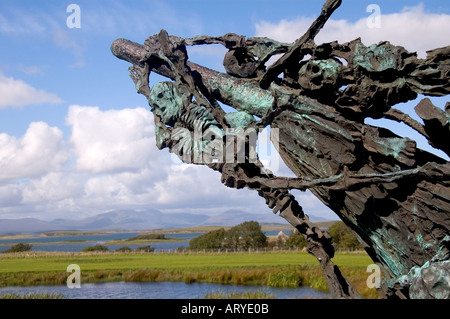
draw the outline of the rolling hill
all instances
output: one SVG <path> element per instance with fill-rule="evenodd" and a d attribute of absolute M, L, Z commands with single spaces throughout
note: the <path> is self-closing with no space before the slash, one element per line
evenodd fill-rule
<path fill-rule="evenodd" d="M 261 214 L 253 213 L 249 213 L 239 210 L 229 210 L 217 215 L 211 216 L 203 214 L 175 213 L 163 213 L 155 209 L 145 210 L 146 211 L 124 210 L 112 211 L 77 220 L 61 219 L 50 221 L 46 221 L 34 218 L 8 219 L 0 219 L 0 233 L 34 233 L 61 230 L 76 230 L 80 231 L 103 230 L 146 230 L 166 228 L 175 228 L 199 226 L 233 226 L 246 221 L 254 220 L 260 223 L 283 224 L 288 224 L 285 220 L 276 215 L 268 213 Z M 311 220 L 316 222 L 325 220 L 314 216 L 310 216 Z"/>

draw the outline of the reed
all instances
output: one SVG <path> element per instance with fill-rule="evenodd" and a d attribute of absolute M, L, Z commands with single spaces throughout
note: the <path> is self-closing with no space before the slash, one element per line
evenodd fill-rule
<path fill-rule="evenodd" d="M 217 291 L 213 291 L 209 293 L 204 296 L 204 299 L 276 299 L 276 296 L 267 292 L 259 289 L 254 291 L 238 292 L 235 291 L 231 292 Z"/>
<path fill-rule="evenodd" d="M 4 294 L 0 294 L 0 299 L 64 299 L 64 296 L 60 294 L 44 293 L 28 293 L 24 294 L 10 293 L 6 293 Z"/>
<path fill-rule="evenodd" d="M 240 253 L 204 253 L 200 254 L 164 253 L 127 253 L 109 252 L 69 253 L 30 252 L 13 254 L 0 254 L 0 287 L 10 286 L 65 285 L 69 274 L 66 270 L 68 264 L 78 264 L 81 268 L 81 283 L 94 283 L 120 281 L 137 282 L 161 282 L 166 281 L 192 283 L 207 283 L 283 287 L 310 287 L 324 291 L 329 290 L 317 261 L 307 253 L 296 252 Z M 369 289 L 366 284 L 367 277 L 366 266 L 373 262 L 365 255 L 338 254 L 335 258 L 335 262 L 339 265 L 342 272 L 356 287 L 365 298 L 379 298 L 375 289 Z"/>
<path fill-rule="evenodd" d="M 268 286 L 277 287 L 298 287 L 302 285 L 302 279 L 301 274 L 298 273 L 294 271 L 278 271 L 276 272 L 270 273 L 268 278 L 267 280 L 267 284 Z"/>

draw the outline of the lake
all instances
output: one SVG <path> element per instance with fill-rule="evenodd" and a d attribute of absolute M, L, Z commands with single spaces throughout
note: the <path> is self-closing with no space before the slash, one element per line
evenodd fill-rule
<path fill-rule="evenodd" d="M 226 285 L 202 283 L 197 283 L 187 284 L 183 282 L 152 282 L 146 283 L 138 282 L 112 282 L 110 283 L 81 283 L 81 288 L 69 288 L 66 286 L 48 286 L 8 287 L 0 288 L 0 294 L 9 293 L 25 294 L 28 293 L 43 293 L 60 294 L 69 299 L 203 299 L 206 294 L 213 292 L 232 292 L 263 291 L 273 295 L 278 299 L 313 298 L 330 298 L 329 294 L 325 292 L 321 292 L 308 287 L 290 288 L 282 288 L 230 285 Z"/>
<path fill-rule="evenodd" d="M 260 290 L 275 295 L 277 299 L 310 298 L 326 298 L 331 296 L 327 293 L 321 292 L 308 287 L 287 288 L 262 287 L 197 283 L 187 284 L 183 282 L 152 282 L 148 283 L 136 282 L 113 282 L 109 283 L 82 283 L 81 288 L 69 288 L 65 286 L 48 286 L 6 287 L 0 288 L 0 294 L 7 293 L 16 293 L 20 294 L 33 293 L 41 293 L 62 294 L 65 298 L 74 299 L 202 299 L 207 294 L 213 292 L 242 292 Z M 136 236 L 138 232 L 114 233 L 102 235 L 41 237 L 22 239 L 6 239 L 0 240 L 0 244 L 5 244 L 21 242 L 30 244 L 37 243 L 45 243 L 32 246 L 33 251 L 53 251 L 74 252 L 79 251 L 86 247 L 104 243 L 111 240 L 125 239 Z M 188 233 L 186 234 L 166 234 L 166 237 L 176 237 L 185 242 L 150 243 L 157 251 L 166 251 L 188 246 L 191 239 L 204 233 Z M 120 247 L 125 246 L 135 249 L 138 245 L 127 245 L 105 245 L 111 250 L 115 250 Z M 55 242 L 67 241 L 78 240 L 93 241 L 88 243 L 84 242 L 77 243 L 55 244 Z M 277 235 L 279 231 L 266 231 L 266 236 Z M 9 249 L 10 245 L 0 246 L 0 252 Z"/>
<path fill-rule="evenodd" d="M 87 247 L 93 246 L 97 244 L 101 244 L 106 246 L 110 250 L 115 250 L 121 247 L 126 246 L 135 249 L 140 246 L 144 246 L 144 244 L 138 245 L 128 245 L 124 242 L 122 245 L 104 245 L 107 241 L 126 239 L 139 235 L 137 232 L 129 232 L 127 233 L 114 233 L 99 235 L 65 236 L 40 237 L 17 239 L 0 239 L 0 253 L 10 248 L 12 244 L 20 242 L 31 244 L 33 251 L 50 251 L 73 252 L 77 252 L 82 250 Z M 177 238 L 184 241 L 176 242 L 171 242 L 149 243 L 151 247 L 155 248 L 155 252 L 166 251 L 171 251 L 180 248 L 184 248 L 189 246 L 189 240 L 193 238 L 205 234 L 203 233 L 183 233 L 181 234 L 165 234 L 166 237 L 170 237 Z M 267 236 L 277 235 L 280 231 L 268 231 L 264 232 Z M 64 241 L 79 241 L 81 242 L 69 243 L 55 243 Z M 283 231 L 289 236 L 290 231 Z"/>
<path fill-rule="evenodd" d="M 84 248 L 98 244 L 103 244 L 108 241 L 113 240 L 118 240 L 127 239 L 138 235 L 137 231 L 128 233 L 115 233 L 99 235 L 64 236 L 41 237 L 17 239 L 0 239 L 0 244 L 19 243 L 17 242 L 32 244 L 32 251 L 50 251 L 73 252 L 81 251 Z M 178 238 L 181 240 L 185 240 L 185 242 L 150 243 L 151 247 L 155 247 L 155 251 L 166 250 L 172 250 L 181 247 L 186 247 L 190 244 L 188 242 L 191 238 L 204 234 L 202 233 L 190 233 L 188 234 L 166 234 L 166 237 L 171 237 Z M 128 245 L 125 243 L 122 245 L 105 245 L 108 249 L 113 250 L 125 246 L 135 249 L 138 247 L 144 245 Z M 0 245 L 0 252 L 4 251 L 12 247 L 8 245 Z M 79 241 L 81 242 L 65 243 L 55 243 L 64 241 Z"/>

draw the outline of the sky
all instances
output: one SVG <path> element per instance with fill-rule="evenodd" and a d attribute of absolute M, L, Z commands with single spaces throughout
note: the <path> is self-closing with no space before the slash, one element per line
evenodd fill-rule
<path fill-rule="evenodd" d="M 104 1 L 0 0 L 0 169 L 0 219 L 29 217 L 51 220 L 59 218 L 76 219 L 118 209 L 144 210 L 150 208 L 160 209 L 163 213 L 182 212 L 215 215 L 230 209 L 238 209 L 251 213 L 272 214 L 256 191 L 229 189 L 220 183 L 220 175 L 204 167 L 179 163 L 166 151 L 156 149 L 153 118 L 145 98 L 138 94 L 128 74 L 129 63 L 113 57 L 109 47 L 116 38 L 126 38 L 142 44 L 148 36 L 165 29 L 169 34 L 186 37 L 232 33 L 248 36 L 266 36 L 283 42 L 293 42 L 303 34 L 320 11 L 324 0 L 240 0 Z M 345 0 L 318 36 L 315 42 L 346 41 L 361 37 L 365 45 L 388 40 L 425 58 L 427 50 L 449 45 L 450 6 L 448 1 L 436 0 L 419 1 L 415 0 Z M 222 60 L 225 50 L 219 45 L 188 48 L 189 60 L 223 72 Z M 309 192 L 293 192 L 306 213 L 327 219 L 339 218 Z M 431 148 L 425 141 L 403 127 L 373 120 L 374 125 L 388 125 L 394 132 L 417 140 L 419 146 L 449 160 L 444 154 Z M 273 150 L 267 157 L 268 165 L 278 176 L 293 176 Z M 417 100 L 397 106 L 414 117 L 413 109 Z M 430 98 L 436 106 L 444 107 L 446 98 Z M 165 79 L 151 74 L 151 85 Z"/>

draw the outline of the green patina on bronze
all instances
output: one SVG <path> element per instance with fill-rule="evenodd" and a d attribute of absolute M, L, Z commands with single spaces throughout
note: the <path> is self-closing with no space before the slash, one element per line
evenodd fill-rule
<path fill-rule="evenodd" d="M 255 122 L 255 120 L 253 116 L 246 112 L 232 112 L 225 114 L 225 118 L 230 127 L 234 128 L 245 127 Z"/>
<path fill-rule="evenodd" d="M 308 250 L 320 263 L 332 294 L 338 298 L 358 298 L 358 293 L 333 263 L 334 247 L 328 233 L 313 226 L 289 189 L 308 189 L 343 220 L 359 237 L 371 258 L 382 269 L 383 279 L 379 293 L 385 298 L 448 298 L 450 287 L 450 166 L 448 160 L 421 150 L 411 138 L 399 136 L 386 129 L 366 124 L 365 118 L 384 118 L 404 123 L 428 139 L 431 145 L 450 155 L 450 102 L 444 110 L 423 99 L 415 110 L 424 123 L 419 123 L 406 114 L 392 107 L 397 104 L 415 99 L 417 95 L 444 96 L 450 93 L 450 46 L 429 51 L 426 59 L 418 59 L 416 54 L 386 41 L 367 46 L 358 39 L 342 44 L 336 42 L 316 44 L 314 38 L 341 1 L 327 0 L 320 15 L 302 37 L 290 45 L 265 38 L 247 38 L 232 33 L 217 37 L 202 36 L 185 39 L 169 35 L 164 31 L 149 37 L 143 46 L 120 38 L 111 45 L 115 55 L 132 63 L 131 76 L 139 93 L 146 95 L 155 118 L 157 147 L 167 148 L 184 162 L 207 166 L 221 173 L 221 180 L 227 187 L 255 189 L 266 201 L 267 205 L 303 234 L 308 243 Z M 261 128 L 271 126 L 271 139 L 283 160 L 297 178 L 274 177 L 255 156 L 255 145 L 248 136 L 243 137 L 245 144 L 224 144 L 228 133 L 236 129 Z M 189 62 L 185 45 L 222 44 L 229 50 L 224 58 L 225 74 Z M 156 72 L 175 81 L 159 83 L 150 88 L 148 82 L 149 72 Z M 242 151 L 244 163 L 236 155 L 227 162 L 224 154 L 230 147 L 236 152 Z M 264 64 L 275 54 L 282 54 L 281 58 L 269 67 Z M 234 108 L 236 112 L 224 112 L 218 101 Z"/>
<path fill-rule="evenodd" d="M 355 50 L 353 61 L 358 65 L 366 70 L 370 72 L 382 72 L 390 69 L 393 70 L 399 69 L 401 60 L 398 59 L 397 52 L 395 52 L 396 48 L 387 42 L 383 42 L 379 44 L 374 44 L 367 47 L 360 43 L 356 45 Z"/>

